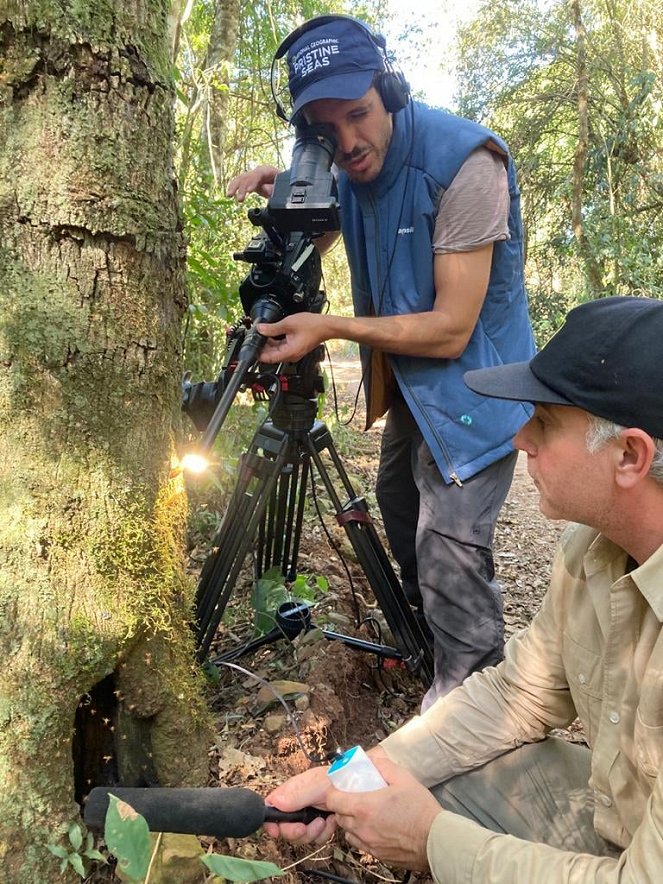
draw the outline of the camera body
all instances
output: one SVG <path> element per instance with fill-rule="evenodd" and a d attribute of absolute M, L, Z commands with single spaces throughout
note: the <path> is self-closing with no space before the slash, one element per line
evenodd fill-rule
<path fill-rule="evenodd" d="M 192 383 L 186 374 L 182 384 L 182 408 L 199 430 L 205 431 L 217 409 L 228 407 L 221 400 L 235 370 L 247 375 L 257 360 L 265 338 L 252 328 L 259 322 L 276 322 L 288 315 L 304 311 L 321 313 L 326 303 L 326 297 L 320 286 L 322 276 L 320 255 L 313 240 L 319 235 L 340 229 L 340 209 L 335 178 L 331 170 L 336 147 L 335 139 L 322 127 L 308 126 L 297 131 L 291 168 L 277 175 L 272 193 L 266 207 L 249 209 L 248 216 L 251 223 L 260 229 L 242 252 L 233 253 L 233 258 L 252 264 L 251 269 L 239 287 L 240 299 L 247 318 L 232 329 L 228 338 L 226 356 L 216 381 Z M 307 374 L 312 371 L 311 360 L 305 358 L 302 362 Z M 308 382 L 304 388 L 316 387 Z"/>
<path fill-rule="evenodd" d="M 283 233 L 297 231 L 312 234 L 338 230 L 340 226 L 340 205 L 338 201 L 336 180 L 331 171 L 336 145 L 334 138 L 321 126 L 310 126 L 298 130 L 293 152 L 291 169 L 277 175 L 267 209 L 267 213 L 275 228 Z"/>

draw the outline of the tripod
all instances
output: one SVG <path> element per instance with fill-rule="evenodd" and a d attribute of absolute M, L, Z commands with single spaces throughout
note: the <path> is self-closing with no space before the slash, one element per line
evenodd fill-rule
<path fill-rule="evenodd" d="M 257 430 L 247 450 L 241 457 L 238 479 L 220 527 L 213 540 L 213 551 L 205 561 L 197 590 L 196 607 L 199 662 L 205 660 L 246 556 L 255 543 L 257 573 L 261 574 L 277 565 L 287 580 L 295 580 L 307 493 L 311 480 L 312 465 L 316 469 L 334 509 L 337 521 L 344 529 L 397 645 L 396 649 L 334 634 L 336 638 L 360 649 L 400 659 L 428 685 L 433 679 L 432 654 L 377 534 L 364 499 L 356 494 L 325 424 L 317 418 L 317 395 L 323 388 L 319 367 L 324 350 L 320 347 L 295 366 L 287 364 L 281 384 L 282 391 L 270 416 Z"/>

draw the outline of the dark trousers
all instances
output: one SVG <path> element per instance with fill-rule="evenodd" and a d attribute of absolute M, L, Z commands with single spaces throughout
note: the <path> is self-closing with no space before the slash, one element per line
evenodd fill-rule
<path fill-rule="evenodd" d="M 503 653 L 503 613 L 500 587 L 495 579 L 492 546 L 495 523 L 511 483 L 517 456 L 514 452 L 458 486 L 446 484 L 405 402 L 398 396 L 389 410 L 383 435 L 376 491 L 390 548 L 400 568 L 403 587 L 409 601 L 422 613 L 431 635 L 435 662 L 435 679 L 422 704 L 423 709 L 458 685 L 471 673 L 500 661 Z"/>

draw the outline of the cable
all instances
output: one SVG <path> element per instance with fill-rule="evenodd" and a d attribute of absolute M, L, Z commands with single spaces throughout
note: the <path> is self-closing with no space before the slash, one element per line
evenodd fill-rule
<path fill-rule="evenodd" d="M 342 877 L 335 874 L 307 867 L 303 867 L 299 869 L 300 874 L 309 875 L 307 876 L 322 878 L 320 879 L 336 882 L 339 884 L 357 884 L 357 882 L 352 879 Z"/>
<path fill-rule="evenodd" d="M 311 490 L 315 508 L 318 519 L 329 544 L 336 552 L 347 577 L 354 609 L 355 617 L 355 626 L 358 628 L 361 622 L 360 610 L 353 578 L 348 565 L 339 546 L 334 539 L 328 529 L 320 508 L 314 478 L 314 463 L 310 462 L 311 478 Z"/>
<path fill-rule="evenodd" d="M 288 705 L 283 697 L 272 685 L 269 681 L 240 665 L 227 661 L 216 661 L 214 665 L 222 665 L 238 671 L 254 679 L 259 683 L 268 688 L 273 695 L 285 710 L 289 722 L 294 732 L 297 741 L 302 751 L 309 762 L 316 764 L 324 764 L 329 760 L 330 754 L 323 756 L 319 756 L 310 754 L 303 742 L 302 736 L 296 721 Z M 332 753 L 331 758 L 335 754 L 337 753 Z"/>

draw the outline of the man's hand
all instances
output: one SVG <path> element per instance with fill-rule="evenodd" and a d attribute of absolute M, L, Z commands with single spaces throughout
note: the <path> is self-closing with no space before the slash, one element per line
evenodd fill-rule
<path fill-rule="evenodd" d="M 295 811 L 307 806 L 313 806 L 326 809 L 325 797 L 331 785 L 327 775 L 327 768 L 316 767 L 296 776 L 285 782 L 266 797 L 265 803 L 284 811 Z M 303 823 L 265 823 L 264 828 L 267 834 L 273 837 L 281 837 L 296 844 L 325 843 L 333 834 L 337 826 L 334 815 L 324 818 L 317 818 L 307 825 Z"/>
<path fill-rule="evenodd" d="M 297 362 L 321 343 L 330 337 L 329 317 L 311 313 L 304 312 L 291 315 L 276 323 L 257 323 L 255 327 L 259 333 L 268 336 L 267 340 L 260 355 L 260 361 L 266 363 Z M 279 340 L 276 336 L 285 336 Z"/>
<path fill-rule="evenodd" d="M 243 202 L 248 194 L 253 193 L 257 193 L 264 197 L 270 197 L 273 190 L 274 181 L 279 172 L 276 167 L 264 165 L 265 166 L 259 166 L 234 178 L 229 182 L 227 190 L 227 195 L 234 198 L 239 202 Z"/>
<path fill-rule="evenodd" d="M 326 795 L 326 808 L 334 812 L 337 823 L 344 829 L 349 844 L 382 860 L 413 871 L 428 871 L 427 842 L 431 826 L 437 815 L 443 812 L 433 795 L 404 768 L 377 754 L 371 754 L 372 759 L 389 786 L 373 792 L 363 793 L 343 792 L 330 787 Z"/>

